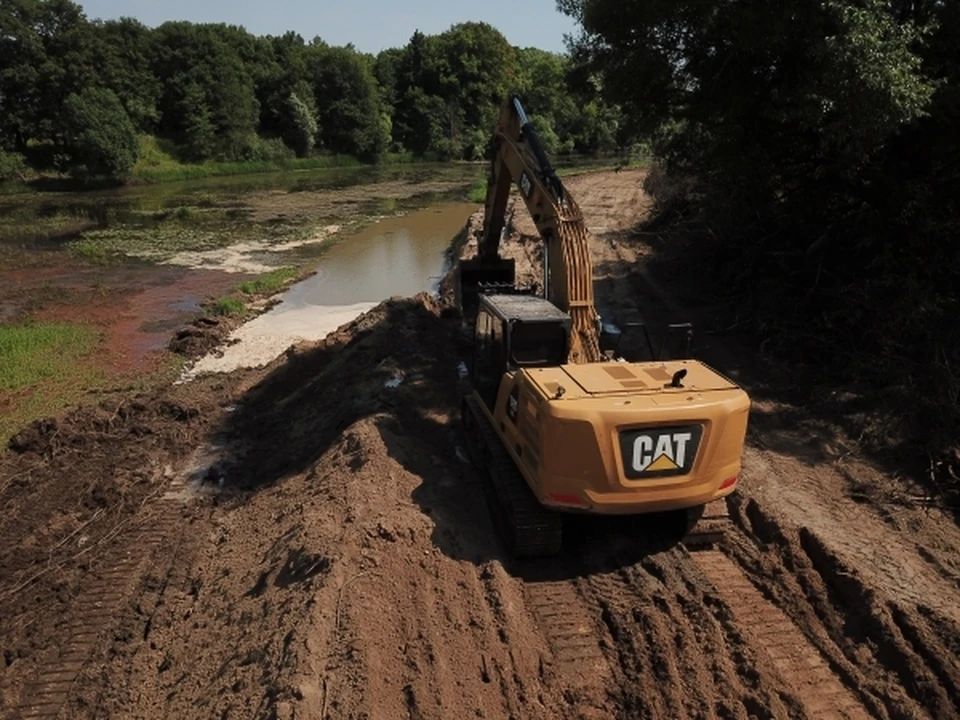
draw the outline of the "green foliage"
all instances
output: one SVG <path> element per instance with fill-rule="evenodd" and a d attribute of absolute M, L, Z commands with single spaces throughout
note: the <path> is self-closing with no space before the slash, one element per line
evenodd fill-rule
<path fill-rule="evenodd" d="M 488 183 L 486 179 L 482 179 L 476 181 L 469 189 L 467 195 L 467 199 L 471 202 L 484 204 L 486 202 L 487 188 Z"/>
<path fill-rule="evenodd" d="M 0 325 L 0 390 L 9 391 L 30 387 L 45 381 L 62 379 L 72 371 L 77 361 L 93 347 L 99 335 L 93 327 L 58 324 L 39 324 Z"/>
<path fill-rule="evenodd" d="M 22 176 L 26 169 L 26 160 L 20 153 L 6 151 L 0 148 L 0 182 L 18 178 Z"/>
<path fill-rule="evenodd" d="M 24 153 L 30 140 L 37 140 L 46 143 L 55 141 L 60 131 L 65 98 L 96 82 L 97 70 L 93 54 L 94 36 L 81 8 L 68 0 L 5 0 L 0 6 L 0 144 Z"/>
<path fill-rule="evenodd" d="M 559 0 L 557 5 L 583 25 L 570 50 L 581 76 L 599 82 L 605 99 L 624 108 L 621 118 L 630 134 L 655 138 L 652 148 L 667 176 L 657 175 L 661 209 L 687 210 L 718 242 L 711 244 L 713 277 L 724 291 L 736 293 L 740 307 L 752 309 L 760 327 L 779 329 L 776 340 L 795 353 L 805 350 L 825 369 L 852 374 L 903 395 L 911 431 L 935 448 L 959 421 L 960 324 L 955 322 L 960 264 L 955 242 L 960 230 L 960 168 L 957 127 L 960 116 L 960 3 L 951 1 L 793 0 L 783 3 L 702 3 L 695 0 Z"/>
<path fill-rule="evenodd" d="M 120 18 L 119 20 L 97 21 L 92 26 L 92 36 L 98 36 L 98 41 L 93 43 L 92 50 L 98 82 L 111 90 L 121 99 L 129 117 L 139 132 L 152 132 L 160 118 L 158 107 L 161 86 L 151 67 L 150 29 L 133 18 Z"/>
<path fill-rule="evenodd" d="M 195 161 L 214 158 L 224 160 L 245 160 L 249 146 L 248 138 L 256 132 L 260 111 L 250 67 L 244 63 L 243 52 L 252 52 L 244 42 L 253 37 L 224 25 L 196 25 L 184 22 L 169 22 L 158 27 L 153 34 L 155 51 L 152 67 L 163 88 L 160 103 L 161 113 L 160 130 L 177 139 L 184 149 L 184 158 Z"/>
<path fill-rule="evenodd" d="M 240 285 L 240 291 L 247 295 L 258 295 L 271 294 L 276 292 L 284 287 L 298 276 L 298 269 L 290 267 L 287 267 L 274 270 L 264 274 L 254 280 L 245 282 Z"/>
<path fill-rule="evenodd" d="M 136 131 L 119 98 L 110 90 L 88 87 L 79 94 L 72 94 L 65 101 L 63 118 L 64 128 L 63 139 L 64 155 L 69 166 L 82 165 L 85 172 L 96 175 L 119 176 L 126 174 L 138 160 L 139 140 Z"/>
<path fill-rule="evenodd" d="M 318 126 L 315 105 L 313 101 L 312 94 L 303 99 L 295 92 L 291 92 L 288 98 L 289 126 L 288 141 L 294 149 L 298 157 L 306 157 L 315 145 L 318 130 Z"/>
<path fill-rule="evenodd" d="M 332 48 L 315 46 L 310 48 L 308 63 L 308 76 L 313 88 L 318 117 L 320 145 L 326 150 L 335 153 L 353 153 L 364 159 L 377 159 L 389 150 L 390 143 L 389 128 L 382 119 L 385 112 L 378 87 L 370 65 L 360 54 L 350 48 Z"/>
<path fill-rule="evenodd" d="M 485 23 L 462 23 L 437 36 L 427 36 L 419 32 L 413 35 L 408 45 L 400 54 L 390 50 L 389 58 L 379 62 L 381 77 L 396 84 L 386 92 L 396 103 L 394 111 L 394 138 L 405 147 L 418 153 L 434 150 L 443 158 L 478 158 L 476 135 L 478 131 L 485 132 L 488 138 L 500 107 L 509 94 L 516 89 L 519 79 L 517 52 L 496 29 Z"/>
<path fill-rule="evenodd" d="M 351 46 L 331 47 L 318 38 L 308 43 L 296 32 L 258 38 L 240 27 L 219 23 L 168 22 L 152 29 L 131 18 L 91 22 L 72 0 L 7 0 L 0 5 L 0 147 L 24 155 L 29 166 L 43 172 L 77 162 L 77 147 L 64 148 L 66 135 L 101 172 L 125 172 L 127 153 L 113 154 L 119 147 L 129 149 L 130 130 L 165 141 L 163 156 L 136 165 L 137 177 L 208 175 L 206 170 L 183 169 L 189 164 L 286 164 L 291 153 L 280 149 L 281 142 L 300 159 L 341 154 L 379 163 L 392 153 L 447 159 L 481 160 L 487 155 L 492 128 L 501 104 L 511 93 L 521 93 L 550 153 L 600 153 L 624 142 L 618 107 L 603 102 L 593 84 L 578 83 L 567 56 L 528 48 L 514 48 L 496 28 L 483 22 L 462 22 L 435 36 L 416 32 L 405 47 L 387 49 L 375 56 L 359 53 Z M 82 99 L 92 92 L 113 94 L 123 108 L 124 121 L 112 100 L 98 113 Z M 95 137 L 76 128 L 78 119 L 98 127 Z M 110 138 L 102 122 L 109 114 L 119 121 Z"/>
<path fill-rule="evenodd" d="M 225 296 L 218 299 L 213 305 L 211 309 L 214 315 L 227 316 L 232 316 L 242 314 L 246 308 L 244 301 L 242 299 L 232 296 Z"/>

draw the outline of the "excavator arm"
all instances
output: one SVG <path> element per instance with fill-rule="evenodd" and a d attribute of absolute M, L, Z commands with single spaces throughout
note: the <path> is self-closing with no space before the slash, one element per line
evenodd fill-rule
<path fill-rule="evenodd" d="M 515 281 L 514 261 L 500 258 L 499 249 L 511 187 L 516 184 L 544 243 L 544 273 L 543 284 L 546 298 L 572 318 L 568 362 L 577 364 L 601 361 L 598 315 L 594 305 L 592 267 L 589 253 L 588 232 L 579 207 L 553 169 L 519 99 L 514 96 L 503 106 L 493 137 L 493 155 L 488 182 L 483 233 L 479 241 L 477 258 L 460 262 L 459 275 L 462 302 L 468 310 L 485 283 L 512 285 Z"/>

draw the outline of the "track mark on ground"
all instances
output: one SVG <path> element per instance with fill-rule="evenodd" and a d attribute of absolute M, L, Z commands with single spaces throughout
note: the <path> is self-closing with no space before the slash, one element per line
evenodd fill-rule
<path fill-rule="evenodd" d="M 530 582 L 525 588 L 528 604 L 547 639 L 557 664 L 557 670 L 564 675 L 592 682 L 601 674 L 608 676 L 610 669 L 597 641 L 597 632 L 595 624 L 571 583 L 562 581 L 552 582 Z"/>
<path fill-rule="evenodd" d="M 843 718 L 847 720 L 869 720 L 870 715 L 837 677 L 819 652 L 784 613 L 763 596 L 731 559 L 721 552 L 713 550 L 695 553 L 693 557 L 700 568 L 717 589 L 722 599 L 731 609 L 738 624 L 758 641 L 756 650 L 767 655 L 787 684 L 793 688 L 809 715 L 816 718 Z"/>
<path fill-rule="evenodd" d="M 174 479 L 153 510 L 140 527 L 128 533 L 107 557 L 100 572 L 74 601 L 80 608 L 78 615 L 65 630 L 65 638 L 55 661 L 42 667 L 38 676 L 23 689 L 19 705 L 13 708 L 13 718 L 24 720 L 57 718 L 66 704 L 74 684 L 93 652 L 102 635 L 112 627 L 125 597 L 129 595 L 145 563 L 157 549 L 173 540 L 172 536 L 181 512 L 186 486 L 182 479 Z M 170 548 L 169 559 L 175 555 L 175 548 Z"/>

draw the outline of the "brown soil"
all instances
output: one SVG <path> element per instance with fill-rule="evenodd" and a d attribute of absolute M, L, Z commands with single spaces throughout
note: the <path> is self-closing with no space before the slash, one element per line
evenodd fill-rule
<path fill-rule="evenodd" d="M 86 265 L 65 253 L 51 252 L 47 258 L 48 266 L 39 268 L 7 268 L 0 271 L 0 321 L 14 322 L 29 318 L 38 322 L 58 322 L 91 324 L 103 330 L 104 338 L 97 350 L 97 365 L 117 375 L 147 372 L 160 362 L 173 334 L 199 315 L 203 304 L 226 293 L 251 276 L 163 266 L 125 266 L 101 267 Z M 201 325 L 204 336 L 215 335 L 203 345 L 202 352 L 214 347 L 230 332 L 211 333 L 211 324 Z M 178 346 L 175 352 L 186 348 Z"/>
<path fill-rule="evenodd" d="M 574 521 L 564 556 L 547 562 L 507 563 L 492 530 L 475 473 L 462 459 L 458 420 L 460 323 L 431 298 L 387 301 L 319 343 L 298 346 L 266 368 L 195 382 L 115 406 L 88 409 L 18 435 L 0 474 L 0 627 L 5 661 L 0 672 L 0 704 L 6 717 L 420 718 L 955 717 L 960 711 L 959 529 L 941 510 L 909 503 L 916 493 L 905 481 L 868 463 L 820 405 L 790 404 L 786 384 L 731 337 L 705 333 L 697 348 L 755 394 L 756 407 L 742 482 L 730 505 L 737 526 L 719 550 L 690 554 L 678 542 L 671 518 L 594 522 Z M 601 306 L 621 322 L 638 318 L 654 324 L 697 313 L 681 307 L 647 238 L 630 232 L 648 207 L 639 172 L 576 176 L 567 181 L 593 228 L 596 287 Z M 539 262 L 532 225 L 520 211 L 509 249 L 531 281 Z M 643 348 L 625 339 L 625 352 Z"/>

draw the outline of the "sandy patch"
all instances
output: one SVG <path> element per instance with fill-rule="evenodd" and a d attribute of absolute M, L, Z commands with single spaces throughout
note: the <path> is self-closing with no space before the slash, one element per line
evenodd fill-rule
<path fill-rule="evenodd" d="M 378 304 L 374 302 L 364 302 L 351 305 L 335 306 L 277 307 L 243 325 L 230 335 L 227 346 L 202 358 L 184 372 L 181 381 L 190 381 L 201 375 L 209 373 L 228 373 L 240 368 L 250 368 L 261 367 L 270 363 L 292 345 L 304 341 L 318 341 L 341 326 L 352 321 Z"/>
<path fill-rule="evenodd" d="M 320 244 L 341 230 L 340 225 L 330 225 L 321 229 L 312 237 L 280 243 L 275 243 L 264 240 L 251 240 L 221 248 L 199 251 L 183 251 L 161 261 L 161 264 L 175 265 L 195 269 L 209 269 L 232 273 L 249 273 L 260 274 L 276 269 L 276 265 L 256 259 L 256 256 L 268 253 L 281 253 L 306 246 Z"/>

